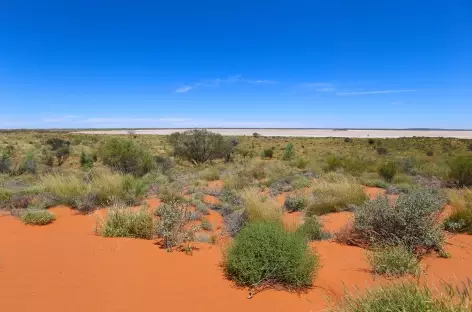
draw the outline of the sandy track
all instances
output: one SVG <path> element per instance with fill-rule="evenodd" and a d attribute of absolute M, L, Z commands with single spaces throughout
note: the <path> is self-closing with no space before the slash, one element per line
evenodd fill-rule
<path fill-rule="evenodd" d="M 451 130 L 346 130 L 324 129 L 237 129 L 208 129 L 223 135 L 240 136 L 250 136 L 255 132 L 265 136 L 298 137 L 340 137 L 363 138 L 381 138 L 418 137 L 446 137 L 455 138 L 472 139 L 472 130 L 459 130 L 455 131 Z M 151 129 L 147 130 L 139 130 L 133 131 L 137 134 L 158 135 L 167 135 L 173 132 L 180 131 L 184 131 L 189 129 Z M 75 132 L 76 133 L 107 134 L 128 134 L 127 130 L 86 130 Z"/>

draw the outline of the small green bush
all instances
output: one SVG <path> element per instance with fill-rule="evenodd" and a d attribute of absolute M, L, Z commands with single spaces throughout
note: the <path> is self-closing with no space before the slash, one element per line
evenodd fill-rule
<path fill-rule="evenodd" d="M 261 152 L 261 157 L 264 158 L 270 158 L 270 160 L 273 156 L 273 149 L 264 149 L 262 153 Z"/>
<path fill-rule="evenodd" d="M 313 217 L 306 217 L 303 224 L 302 224 L 297 228 L 296 233 L 300 235 L 310 241 L 319 240 L 326 238 L 330 235 L 328 233 L 323 232 L 323 227 L 316 216 L 311 216 Z"/>
<path fill-rule="evenodd" d="M 80 163 L 82 168 L 86 169 L 90 169 L 92 168 L 94 163 L 93 160 L 93 156 L 90 154 L 89 154 L 82 150 L 80 157 Z"/>
<path fill-rule="evenodd" d="M 334 171 L 337 169 L 342 167 L 342 160 L 338 157 L 334 155 L 328 155 L 326 158 L 325 162 L 325 166 L 324 170 L 328 172 L 330 171 Z"/>
<path fill-rule="evenodd" d="M 104 164 L 113 169 L 128 174 L 132 174 L 137 176 L 141 176 L 148 172 L 153 168 L 154 164 L 153 158 L 149 151 L 137 143 L 135 140 L 118 138 L 117 136 L 106 140 L 100 147 L 98 154 Z"/>
<path fill-rule="evenodd" d="M 175 203 L 161 205 L 156 211 L 156 215 L 160 218 L 157 224 L 157 233 L 159 237 L 163 239 L 163 247 L 170 251 L 172 248 L 181 244 L 190 242 L 194 237 L 194 235 L 198 228 L 196 227 L 187 227 L 188 222 L 192 220 L 192 213 L 190 207 L 185 204 L 181 204 L 174 202 Z"/>
<path fill-rule="evenodd" d="M 51 223 L 56 219 L 55 215 L 48 211 L 48 210 L 43 209 L 28 208 L 23 215 L 22 213 L 21 219 L 25 224 L 38 225 L 45 225 Z"/>
<path fill-rule="evenodd" d="M 459 156 L 452 160 L 449 164 L 450 171 L 449 174 L 450 178 L 458 182 L 459 186 L 472 186 L 472 156 Z"/>
<path fill-rule="evenodd" d="M 378 248 L 368 254 L 368 259 L 372 267 L 374 273 L 382 275 L 393 276 L 399 276 L 407 274 L 419 275 L 419 261 L 413 253 L 402 245 L 397 246 L 389 246 L 381 248 Z"/>
<path fill-rule="evenodd" d="M 318 265 L 318 258 L 307 245 L 303 237 L 294 233 L 287 232 L 281 223 L 277 222 L 255 222 L 247 225 L 237 236 L 227 251 L 224 264 L 227 275 L 239 285 L 254 287 L 266 285 L 280 284 L 287 287 L 294 288 L 300 288 L 312 285 L 312 277 Z"/>
<path fill-rule="evenodd" d="M 368 290 L 363 296 L 358 296 L 348 295 L 340 305 L 331 312 L 430 312 L 469 312 L 467 290 L 458 292 L 454 291 L 446 296 L 434 296 L 431 290 L 425 287 L 410 283 L 398 283 L 382 287 L 372 290 Z M 452 285 L 449 289 L 453 289 Z"/>
<path fill-rule="evenodd" d="M 283 155 L 283 160 L 288 161 L 288 160 L 292 160 L 295 156 L 295 149 L 293 143 L 292 144 L 291 142 L 286 145 Z"/>
<path fill-rule="evenodd" d="M 285 198 L 284 207 L 285 207 L 287 211 L 292 212 L 296 211 L 300 211 L 304 209 L 306 205 L 306 199 L 304 196 L 296 195 L 289 195 Z"/>
<path fill-rule="evenodd" d="M 397 167 L 395 162 L 391 161 L 384 163 L 379 167 L 378 171 L 379 175 L 385 179 L 385 181 L 390 182 L 393 180 L 397 172 Z"/>
<path fill-rule="evenodd" d="M 151 213 L 144 207 L 138 212 L 133 212 L 119 206 L 109 209 L 108 215 L 103 222 L 98 224 L 97 231 L 101 236 L 108 237 L 124 237 L 148 239 L 152 238 L 154 231 L 154 222 Z"/>

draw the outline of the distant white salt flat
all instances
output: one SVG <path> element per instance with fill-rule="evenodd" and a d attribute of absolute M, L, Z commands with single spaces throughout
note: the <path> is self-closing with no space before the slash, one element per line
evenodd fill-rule
<path fill-rule="evenodd" d="M 370 130 L 366 129 L 360 130 L 355 129 L 351 130 L 327 129 L 292 129 L 288 128 L 276 129 L 224 129 L 220 128 L 212 129 L 209 128 L 210 131 L 229 136 L 251 136 L 256 132 L 263 136 L 296 137 L 339 137 L 362 138 L 388 138 L 411 137 L 444 137 L 455 138 L 472 139 L 472 130 Z M 174 132 L 182 132 L 190 129 L 148 129 L 144 130 L 133 130 L 134 133 L 140 135 L 167 135 Z M 128 134 L 128 130 L 84 130 L 75 132 L 76 133 L 103 134 Z"/>

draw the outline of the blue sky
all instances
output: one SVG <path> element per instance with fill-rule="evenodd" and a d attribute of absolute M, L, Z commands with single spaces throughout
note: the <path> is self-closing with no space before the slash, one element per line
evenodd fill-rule
<path fill-rule="evenodd" d="M 296 1 L 185 1 L 39 1 L 5 0 L 0 2 L 0 128 L 115 127 L 417 127 L 472 128 L 472 4 L 470 0 L 432 1 Z"/>

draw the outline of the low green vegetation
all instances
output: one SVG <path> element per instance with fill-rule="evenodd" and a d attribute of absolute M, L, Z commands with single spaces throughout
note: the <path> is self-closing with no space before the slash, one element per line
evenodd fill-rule
<path fill-rule="evenodd" d="M 313 217 L 306 217 L 303 223 L 297 228 L 296 233 L 307 239 L 309 241 L 319 240 L 324 239 L 329 237 L 329 234 L 324 232 L 321 224 L 316 216 L 311 216 Z"/>
<path fill-rule="evenodd" d="M 338 307 L 333 309 L 332 312 L 383 312 L 387 311 L 392 312 L 470 312 L 468 293 L 468 289 L 456 291 L 451 287 L 447 287 L 448 295 L 437 296 L 429 288 L 412 283 L 396 283 L 396 284 L 380 287 L 372 290 L 368 290 L 365 294 L 358 296 L 350 294 L 346 297 Z"/>
<path fill-rule="evenodd" d="M 289 288 L 300 288 L 311 286 L 314 272 L 316 271 L 318 264 L 318 258 L 310 249 L 303 238 L 295 233 L 291 233 L 286 231 L 281 223 L 277 222 L 253 222 L 244 227 L 242 231 L 237 235 L 234 241 L 228 249 L 225 259 L 224 264 L 227 275 L 238 284 L 244 286 L 255 287 L 279 284 Z"/>
<path fill-rule="evenodd" d="M 463 188 L 465 189 L 450 191 L 449 196 L 450 205 L 453 207 L 451 215 L 447 218 L 445 222 L 445 229 L 451 232 L 463 233 L 467 233 L 472 235 L 472 189 Z"/>
<path fill-rule="evenodd" d="M 250 189 L 246 189 L 242 191 L 241 196 L 243 203 L 243 207 L 247 213 L 250 221 L 281 221 L 283 214 L 283 208 L 274 198 L 261 194 L 257 189 L 254 188 Z"/>
<path fill-rule="evenodd" d="M 401 245 L 396 246 L 389 246 L 377 248 L 368 253 L 368 259 L 374 273 L 389 276 L 399 276 L 407 274 L 418 275 L 420 271 L 419 262 L 415 254 L 414 254 L 407 248 Z"/>
<path fill-rule="evenodd" d="M 397 172 L 397 167 L 395 162 L 391 161 L 384 163 L 379 167 L 378 171 L 379 175 L 385 179 L 385 181 L 390 182 L 392 182 Z"/>
<path fill-rule="evenodd" d="M 25 224 L 36 225 L 46 225 L 53 222 L 56 218 L 54 214 L 44 209 L 29 208 L 21 215 L 21 219 Z"/>
<path fill-rule="evenodd" d="M 450 161 L 449 165 L 450 169 L 450 178 L 457 182 L 461 186 L 472 186 L 472 156 L 459 156 Z"/>

